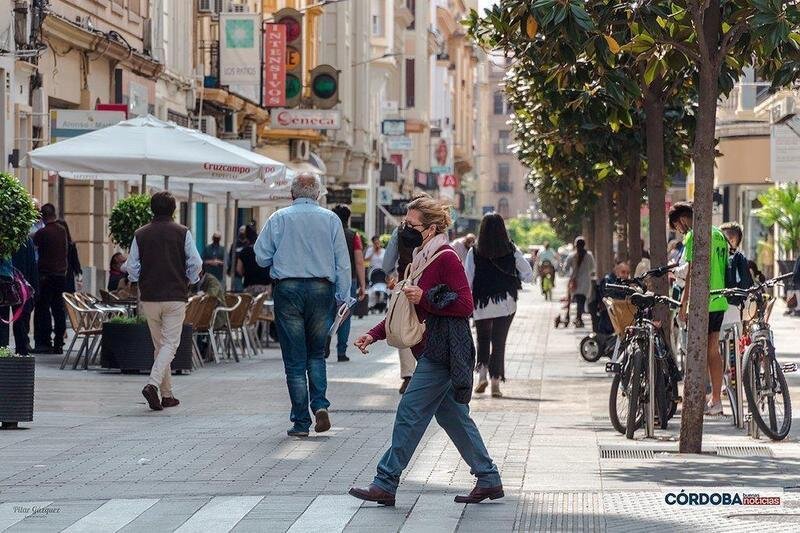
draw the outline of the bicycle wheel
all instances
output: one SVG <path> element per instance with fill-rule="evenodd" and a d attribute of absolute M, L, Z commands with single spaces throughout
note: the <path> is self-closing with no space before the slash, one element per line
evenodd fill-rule
<path fill-rule="evenodd" d="M 629 402 L 629 396 L 627 386 L 631 371 L 629 367 L 622 362 L 623 370 L 615 374 L 612 383 L 609 400 L 609 417 L 613 427 L 619 433 L 624 435 L 626 432 L 626 423 L 628 414 Z M 641 411 L 636 421 L 636 429 L 641 428 L 644 422 L 644 417 Z"/>
<path fill-rule="evenodd" d="M 773 440 L 782 440 L 788 435 L 791 425 L 791 403 L 787 384 L 781 368 L 774 356 L 767 354 L 762 344 L 754 344 L 749 351 L 745 361 L 744 376 L 744 386 L 750 410 L 756 423 L 763 433 Z"/>
<path fill-rule="evenodd" d="M 640 350 L 636 350 L 633 355 L 629 392 L 628 409 L 626 428 L 626 438 L 633 439 L 637 428 L 636 423 L 638 416 L 643 417 L 642 399 L 641 397 L 644 391 L 644 381 L 647 379 L 644 364 L 644 355 Z"/>
<path fill-rule="evenodd" d="M 602 354 L 600 343 L 595 335 L 588 335 L 581 340 L 580 347 L 580 355 L 588 362 L 595 362 L 599 360 Z"/>

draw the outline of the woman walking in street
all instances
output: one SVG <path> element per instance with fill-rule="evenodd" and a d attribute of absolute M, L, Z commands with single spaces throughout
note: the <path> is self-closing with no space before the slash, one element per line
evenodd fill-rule
<path fill-rule="evenodd" d="M 430 198 L 420 198 L 408 204 L 408 212 L 400 232 L 401 238 L 415 246 L 408 279 L 416 280 L 417 285 L 407 285 L 402 289 L 421 321 L 428 319 L 426 334 L 411 350 L 419 358 L 416 370 L 398 406 L 390 447 L 379 462 L 373 483 L 365 488 L 351 487 L 350 494 L 360 499 L 391 506 L 395 505 L 395 493 L 402 475 L 433 416 L 446 432 L 477 479 L 477 485 L 468 496 L 456 496 L 455 501 L 462 503 L 478 503 L 486 499 L 497 499 L 504 496 L 499 472 L 489 455 L 476 425 L 469 415 L 468 403 L 471 390 L 474 350 L 467 320 L 473 311 L 473 300 L 463 267 L 458 256 L 448 243 L 446 231 L 451 222 L 449 208 Z M 446 345 L 436 342 L 426 343 L 438 330 L 431 325 L 441 320 L 453 319 L 452 328 L 463 327 L 466 333 Z M 386 325 L 384 321 L 354 343 L 365 354 L 369 345 L 386 337 Z M 467 387 L 461 377 L 452 373 L 451 365 L 464 362 L 461 358 L 465 350 L 469 355 L 469 363 L 458 367 L 466 369 Z M 448 352 L 452 364 L 440 361 L 441 352 Z M 436 297 L 445 291 L 445 298 Z"/>
<path fill-rule="evenodd" d="M 569 273 L 569 291 L 575 301 L 577 309 L 575 326 L 580 328 L 585 327 L 582 318 L 585 311 L 585 307 L 587 299 L 591 292 L 592 277 L 595 270 L 595 262 L 592 253 L 586 250 L 586 243 L 584 238 L 580 236 L 574 240 L 575 251 L 569 255 L 565 263 L 566 268 Z"/>
<path fill-rule="evenodd" d="M 491 396 L 502 397 L 499 385 L 500 381 L 505 381 L 504 356 L 507 336 L 516 311 L 516 303 L 521 282 L 531 283 L 533 279 L 533 270 L 523 254 L 510 240 L 502 216 L 496 213 L 489 213 L 484 216 L 481 223 L 477 245 L 468 251 L 465 262 L 466 274 L 471 286 L 475 308 L 473 316 L 477 333 L 477 353 L 479 380 L 475 393 L 483 393 L 488 386 L 487 373 L 491 380 Z"/>

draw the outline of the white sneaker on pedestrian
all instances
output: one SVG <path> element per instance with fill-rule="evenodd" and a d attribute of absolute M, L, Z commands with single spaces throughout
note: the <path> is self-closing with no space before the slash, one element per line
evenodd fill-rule
<path fill-rule="evenodd" d="M 704 411 L 704 415 L 709 416 L 718 416 L 723 414 L 722 402 L 720 401 L 714 402 L 709 402 L 706 406 Z"/>

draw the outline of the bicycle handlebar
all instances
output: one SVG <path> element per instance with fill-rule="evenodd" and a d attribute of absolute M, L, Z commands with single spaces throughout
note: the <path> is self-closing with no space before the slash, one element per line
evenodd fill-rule
<path fill-rule="evenodd" d="M 766 288 L 772 288 L 780 282 L 793 276 L 793 273 L 788 273 L 768 280 L 763 283 L 758 284 L 746 289 L 735 287 L 732 288 L 718 289 L 710 291 L 711 295 L 746 297 L 756 293 L 761 292 Z"/>
<path fill-rule="evenodd" d="M 608 284 L 604 287 L 613 291 L 618 291 L 626 296 L 622 298 L 616 298 L 612 294 L 610 298 L 621 299 L 631 297 L 635 295 L 640 295 L 641 297 L 652 298 L 655 303 L 667 304 L 672 307 L 680 307 L 680 302 L 666 296 L 657 295 L 651 292 L 642 292 L 626 285 Z"/>
<path fill-rule="evenodd" d="M 619 280 L 620 284 L 635 285 L 643 289 L 646 289 L 645 281 L 651 278 L 658 278 L 663 276 L 668 272 L 680 266 L 679 263 L 673 263 L 664 266 L 649 270 L 639 276 L 632 278 Z"/>

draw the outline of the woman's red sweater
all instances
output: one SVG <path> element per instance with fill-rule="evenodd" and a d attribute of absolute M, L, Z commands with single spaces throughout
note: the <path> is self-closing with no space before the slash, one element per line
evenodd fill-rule
<path fill-rule="evenodd" d="M 456 317 L 471 317 L 474 307 L 472 295 L 463 265 L 458 256 L 449 245 L 445 245 L 436 252 L 451 249 L 454 253 L 444 253 L 434 260 L 425 270 L 416 284 L 424 291 L 421 301 L 415 305 L 415 310 L 420 321 L 424 321 L 429 314 Z M 441 284 L 447 285 L 449 289 L 458 294 L 458 298 L 448 306 L 443 309 L 435 309 L 428 302 L 426 296 L 428 290 Z M 382 340 L 386 338 L 385 319 L 367 333 L 375 340 Z M 422 341 L 410 349 L 415 357 L 419 358 L 425 347 L 426 338 L 424 335 Z"/>

